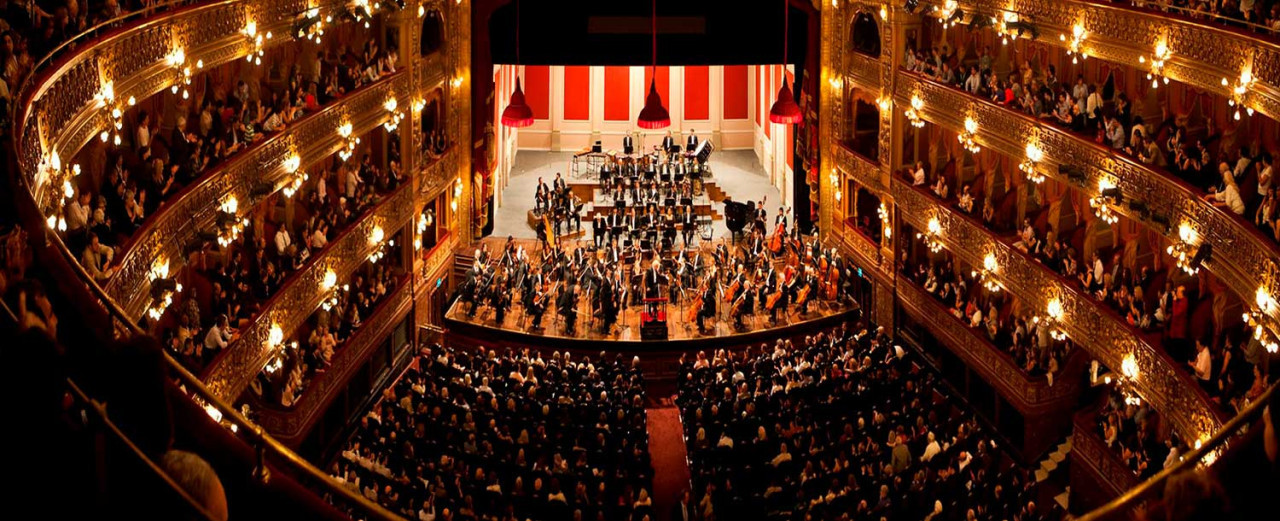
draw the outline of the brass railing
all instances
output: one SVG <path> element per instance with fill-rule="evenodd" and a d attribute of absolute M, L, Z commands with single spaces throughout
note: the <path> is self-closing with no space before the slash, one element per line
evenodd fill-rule
<path fill-rule="evenodd" d="M 200 232 L 212 229 L 222 202 L 235 198 L 243 213 L 283 187 L 289 180 L 284 164 L 291 155 L 298 154 L 302 171 L 337 152 L 345 143 L 336 130 L 343 122 L 350 122 L 357 137 L 373 131 L 387 119 L 387 111 L 381 106 L 388 98 L 396 97 L 400 106 L 409 106 L 409 76 L 405 73 L 397 73 L 356 91 L 318 112 L 307 116 L 221 165 L 165 203 L 132 238 L 125 251 L 117 253 L 119 271 L 107 282 L 106 289 L 134 317 L 140 317 L 149 303 L 152 266 L 158 262 L 169 262 L 171 273 L 176 273 L 185 263 L 184 248 L 195 242 Z M 259 190 L 267 185 L 270 190 Z"/>
<path fill-rule="evenodd" d="M 1078 389 L 1078 379 L 1067 378 L 1051 386 L 1046 376 L 1031 376 L 1018 366 L 1011 356 L 980 336 L 953 316 L 931 295 L 926 294 L 912 282 L 900 277 L 895 287 L 899 302 L 906 311 L 937 336 L 945 340 L 943 344 L 965 362 L 967 366 L 982 376 L 983 380 L 991 384 L 1023 414 L 1031 414 L 1048 409 L 1050 404 L 1069 397 Z"/>
<path fill-rule="evenodd" d="M 288 410 L 265 408 L 258 410 L 259 423 L 283 442 L 295 446 L 301 443 L 317 420 L 323 415 L 332 401 L 347 384 L 356 370 L 360 368 L 373 350 L 380 347 L 393 327 L 407 316 L 412 303 L 411 276 L 402 278 L 400 283 L 384 302 L 379 304 L 375 311 L 333 356 L 327 369 L 314 377 L 294 406 Z"/>
<path fill-rule="evenodd" d="M 164 60 L 174 49 L 182 49 L 192 68 L 199 60 L 208 68 L 243 57 L 252 48 L 249 39 L 241 32 L 251 16 L 261 31 L 289 34 L 295 17 L 309 8 L 307 0 L 266 0 L 262 2 L 239 0 L 224 1 L 184 8 L 142 20 L 124 30 L 116 31 L 87 43 L 72 54 L 51 61 L 46 68 L 35 73 L 15 99 L 20 100 L 14 122 L 20 169 L 30 185 L 39 207 L 46 210 L 58 201 L 58 193 L 37 175 L 41 163 L 48 153 L 55 151 L 66 160 L 110 124 L 109 115 L 93 100 L 105 84 L 112 82 L 116 100 L 144 99 L 170 86 L 178 75 Z M 321 0 L 317 6 L 328 12 L 346 4 L 340 0 Z M 268 40 L 267 45 L 279 45 L 293 40 L 288 37 Z"/>
<path fill-rule="evenodd" d="M 1099 180 L 1110 181 L 1121 190 L 1126 204 L 1112 206 L 1113 210 L 1143 224 L 1171 240 L 1178 240 L 1178 229 L 1181 224 L 1190 224 L 1202 242 L 1213 244 L 1213 254 L 1204 264 L 1238 296 L 1250 302 L 1260 286 L 1271 295 L 1280 295 L 1280 246 L 1261 235 L 1249 222 L 1204 200 L 1196 189 L 1184 182 L 1065 130 L 906 71 L 898 71 L 896 103 L 908 107 L 913 95 L 924 101 L 921 117 L 927 121 L 953 131 L 963 130 L 965 116 L 971 117 L 979 124 L 975 140 L 984 147 L 1016 160 L 1025 157 L 1026 144 L 1034 142 L 1044 154 L 1037 171 L 1070 184 L 1075 182 L 1059 174 L 1058 165 L 1078 167 L 1085 178 L 1076 188 L 1096 196 Z M 1139 201 L 1145 205 L 1145 211 L 1133 211 L 1132 201 Z"/>
<path fill-rule="evenodd" d="M 891 186 L 899 217 L 917 230 L 926 230 L 929 219 L 936 218 L 942 230 L 938 237 L 948 250 L 971 266 L 983 266 L 985 255 L 990 254 L 996 258 L 998 266 L 996 277 L 1004 287 L 1024 301 L 1031 310 L 1046 311 L 1050 301 L 1057 300 L 1063 312 L 1062 327 L 1074 342 L 1108 367 L 1119 368 L 1130 356 L 1140 371 L 1133 381 L 1140 394 L 1170 420 L 1183 439 L 1198 440 L 1214 432 L 1221 426 L 1219 410 L 1200 387 L 1163 349 L 1152 345 L 1135 329 L 1113 311 L 1104 307 L 1046 266 L 1002 241 L 971 218 L 944 205 L 896 176 Z"/>
<path fill-rule="evenodd" d="M 234 401 L 269 360 L 275 349 L 268 341 L 271 329 L 277 327 L 286 332 L 297 330 L 328 295 L 322 286 L 326 273 L 332 271 L 339 280 L 344 280 L 362 264 L 382 244 L 371 242 L 370 237 L 375 227 L 382 227 L 385 238 L 392 238 L 414 219 L 414 194 L 409 185 L 405 184 L 367 213 L 356 223 L 331 242 L 322 253 L 312 257 L 302 269 L 288 277 L 280 289 L 263 306 L 251 324 L 240 331 L 240 336 L 218 355 L 204 372 L 204 379 L 210 389 L 223 400 Z"/>
<path fill-rule="evenodd" d="M 1222 78 L 1237 79 L 1247 67 L 1256 80 L 1249 97 L 1251 107 L 1273 119 L 1280 118 L 1280 45 L 1271 38 L 1223 27 L 1203 24 L 1158 13 L 1099 2 L 1052 0 L 960 0 L 958 6 L 968 15 L 996 16 L 1006 12 L 1017 14 L 1020 19 L 1034 24 L 1040 31 L 1039 43 L 1066 48 L 1070 42 L 1060 41 L 1059 34 L 1071 35 L 1074 25 L 1080 24 L 1089 33 L 1080 48 L 1090 56 L 1145 71 L 1158 43 L 1163 43 L 1173 53 L 1163 68 L 1163 74 L 1169 78 L 1228 99 L 1231 94 L 1230 87 L 1221 83 Z M 916 13 L 927 13 L 932 8 L 942 8 L 944 0 L 922 0 Z M 1146 64 L 1138 60 L 1144 56 Z"/>
<path fill-rule="evenodd" d="M 1177 465 L 1168 467 L 1100 507 L 1078 518 L 1077 521 L 1098 521 L 1106 519 L 1129 519 L 1132 512 L 1144 502 L 1157 497 L 1163 491 L 1165 483 L 1172 477 L 1181 473 L 1194 471 L 1201 465 L 1205 463 L 1211 464 L 1226 451 L 1234 436 L 1251 426 L 1262 417 L 1273 394 L 1280 383 L 1274 383 L 1247 407 L 1214 433 L 1197 448 L 1184 455 Z M 1277 411 L 1270 411 L 1273 416 Z"/>
<path fill-rule="evenodd" d="M 1086 410 L 1076 414 L 1073 420 L 1071 455 L 1073 464 L 1088 467 L 1113 494 L 1117 496 L 1141 483 L 1139 477 L 1119 459 L 1112 448 L 1108 447 L 1097 431 L 1098 427 L 1095 423 L 1097 416 L 1095 410 Z"/>

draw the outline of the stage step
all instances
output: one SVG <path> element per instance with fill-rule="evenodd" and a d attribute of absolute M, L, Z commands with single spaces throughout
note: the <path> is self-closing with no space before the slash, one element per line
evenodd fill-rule
<path fill-rule="evenodd" d="M 1035 474 L 1037 482 L 1042 482 L 1047 480 L 1054 471 L 1063 466 L 1072 448 L 1070 436 L 1067 436 L 1063 443 L 1058 444 L 1053 452 L 1050 452 L 1040 463 L 1039 468 L 1035 469 Z"/>
<path fill-rule="evenodd" d="M 1064 510 L 1070 511 L 1069 510 L 1070 485 L 1063 492 L 1054 497 L 1054 501 Z"/>

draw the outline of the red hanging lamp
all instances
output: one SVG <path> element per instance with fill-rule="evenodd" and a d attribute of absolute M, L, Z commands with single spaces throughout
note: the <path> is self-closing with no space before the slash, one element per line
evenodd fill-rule
<path fill-rule="evenodd" d="M 519 76 L 517 75 L 515 88 L 512 93 L 508 104 L 502 113 L 500 120 L 503 125 L 516 128 L 522 128 L 530 126 L 534 123 L 534 115 L 525 98 Z M 516 0 L 516 65 L 517 71 L 520 63 L 520 1 Z"/>
<path fill-rule="evenodd" d="M 784 6 L 784 51 L 782 85 L 777 98 L 770 110 L 769 119 L 772 123 L 785 124 L 793 124 L 800 123 L 803 119 L 803 113 L 795 101 L 794 96 L 785 75 L 785 68 L 787 60 L 789 37 L 789 0 L 783 0 Z"/>
<path fill-rule="evenodd" d="M 656 88 L 656 63 L 657 59 L 656 50 L 657 45 L 656 32 L 656 0 L 653 0 L 652 29 L 652 60 L 653 58 L 651 85 L 644 106 L 639 114 L 637 123 L 639 127 L 646 129 L 661 129 L 670 126 L 671 122 L 668 110 L 666 109 Z"/>

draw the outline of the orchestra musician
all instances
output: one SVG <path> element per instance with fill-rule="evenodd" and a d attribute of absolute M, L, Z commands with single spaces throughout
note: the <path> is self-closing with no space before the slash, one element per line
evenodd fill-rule
<path fill-rule="evenodd" d="M 628 131 L 628 133 L 623 137 L 622 146 L 625 155 L 631 156 L 634 152 L 634 141 L 632 136 L 632 132 Z"/>
<path fill-rule="evenodd" d="M 557 304 L 560 315 L 565 319 L 565 333 L 569 336 L 574 336 L 577 316 L 577 295 L 574 282 L 569 279 L 565 284 L 560 294 Z"/>
<path fill-rule="evenodd" d="M 696 216 L 693 208 L 691 206 L 681 209 L 681 231 L 683 238 L 685 247 L 688 248 L 693 246 L 694 231 L 696 227 Z"/>
<path fill-rule="evenodd" d="M 656 258 L 652 263 L 650 269 L 645 273 L 644 280 L 644 286 L 645 290 L 644 297 L 647 299 L 655 299 L 660 297 L 660 286 L 663 277 L 660 271 L 660 263 Z M 651 302 L 648 306 L 648 310 L 651 315 L 656 314 L 657 310 L 656 304 Z"/>
<path fill-rule="evenodd" d="M 664 152 L 668 154 L 673 153 L 676 145 L 674 139 L 670 130 L 668 130 L 662 142 L 661 148 Z"/>
<path fill-rule="evenodd" d="M 701 297 L 702 304 L 696 318 L 696 324 L 699 332 L 706 335 L 705 320 L 716 316 L 716 298 L 719 287 L 714 278 L 714 274 L 711 274 L 703 285 Z"/>
<path fill-rule="evenodd" d="M 699 140 L 694 129 L 690 129 L 690 133 L 687 141 L 686 152 L 693 152 L 696 148 L 698 146 Z"/>

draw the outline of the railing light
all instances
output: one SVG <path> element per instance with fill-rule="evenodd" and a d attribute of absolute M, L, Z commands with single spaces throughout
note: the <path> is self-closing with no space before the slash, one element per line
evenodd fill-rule
<path fill-rule="evenodd" d="M 1134 355 L 1132 353 L 1124 355 L 1121 365 L 1121 372 L 1128 380 L 1137 380 L 1140 374 L 1139 366 Z"/>
<path fill-rule="evenodd" d="M 912 95 L 910 102 L 910 107 L 903 113 L 913 127 L 918 128 L 922 128 L 925 123 L 920 114 L 923 108 L 923 100 L 917 95 Z"/>

